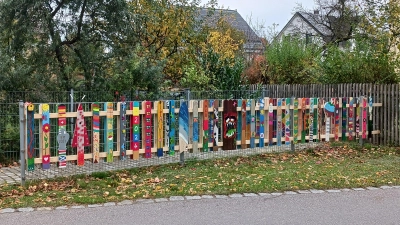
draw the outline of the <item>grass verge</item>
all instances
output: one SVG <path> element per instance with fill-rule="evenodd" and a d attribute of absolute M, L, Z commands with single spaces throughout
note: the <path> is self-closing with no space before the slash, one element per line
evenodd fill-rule
<path fill-rule="evenodd" d="M 294 190 L 347 188 L 389 185 L 400 185 L 400 148 L 386 147 L 379 147 L 367 145 L 362 148 L 356 144 L 345 143 L 330 145 L 324 144 L 317 148 L 295 153 L 265 154 L 255 156 L 230 158 L 187 162 L 184 168 L 177 164 L 154 166 L 111 172 L 98 172 L 91 175 L 83 175 L 30 182 L 24 187 L 17 185 L 0 185 L 0 208 L 39 207 L 52 207 L 64 205 L 90 204 L 121 201 L 126 199 L 157 198 L 181 195 L 225 194 L 251 192 L 272 192 Z"/>

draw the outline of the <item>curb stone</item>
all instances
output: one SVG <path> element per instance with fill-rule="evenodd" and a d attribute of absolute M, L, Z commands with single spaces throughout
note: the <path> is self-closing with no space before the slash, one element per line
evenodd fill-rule
<path fill-rule="evenodd" d="M 131 200 L 126 200 L 122 201 L 116 204 L 119 205 L 132 205 L 133 203 L 133 201 Z"/>
<path fill-rule="evenodd" d="M 258 195 L 254 193 L 243 193 L 243 196 L 246 197 L 257 197 Z"/>
<path fill-rule="evenodd" d="M 199 200 L 202 198 L 199 196 L 185 196 L 186 200 Z"/>
<path fill-rule="evenodd" d="M 101 207 L 104 205 L 96 204 L 92 204 L 87 206 L 89 208 L 96 208 Z"/>
<path fill-rule="evenodd" d="M 326 190 L 326 192 L 331 193 L 339 193 L 343 191 L 336 189 L 329 189 L 331 190 Z"/>
<path fill-rule="evenodd" d="M 35 211 L 50 211 L 53 209 L 50 207 L 40 207 L 35 209 L 37 210 Z"/>
<path fill-rule="evenodd" d="M 365 189 L 363 188 L 353 188 L 354 191 L 365 191 Z"/>
<path fill-rule="evenodd" d="M 374 187 L 368 187 L 365 189 L 372 190 L 380 190 L 380 188 Z"/>
<path fill-rule="evenodd" d="M 201 198 L 204 199 L 212 199 L 215 198 L 211 195 L 202 195 Z"/>
<path fill-rule="evenodd" d="M 157 203 L 162 202 L 168 202 L 168 199 L 166 198 L 159 198 L 155 199 L 156 204 Z"/>
<path fill-rule="evenodd" d="M 353 191 L 351 189 L 345 188 L 344 189 L 340 189 L 341 191 L 346 192 Z"/>
<path fill-rule="evenodd" d="M 381 186 L 380 189 L 392 189 L 394 187 L 388 186 Z"/>
<path fill-rule="evenodd" d="M 12 213 L 16 211 L 15 209 L 11 208 L 5 208 L 6 209 L 2 209 L 0 212 L 1 214 L 6 213 Z"/>
<path fill-rule="evenodd" d="M 232 198 L 240 198 L 244 196 L 241 194 L 230 194 L 229 197 Z"/>
<path fill-rule="evenodd" d="M 30 212 L 34 211 L 34 208 L 30 207 L 25 207 L 27 208 L 18 208 L 17 211 L 22 212 Z"/>
<path fill-rule="evenodd" d="M 117 204 L 114 202 L 107 202 L 106 204 L 105 202 L 103 206 L 105 207 L 114 206 Z"/>
<path fill-rule="evenodd" d="M 215 195 L 215 198 L 220 199 L 224 199 L 229 197 L 226 195 Z"/>
<path fill-rule="evenodd" d="M 273 196 L 280 196 L 284 194 L 279 192 L 275 192 L 270 194 Z"/>
<path fill-rule="evenodd" d="M 156 203 L 172 201 L 178 201 L 208 199 L 214 199 L 212 198 L 220 199 L 250 197 L 260 196 L 273 197 L 285 195 L 306 194 L 338 193 L 342 192 L 357 191 L 387 190 L 388 189 L 400 189 L 400 186 L 381 186 L 379 187 L 353 188 L 351 189 L 343 188 L 345 189 L 335 189 L 323 190 L 313 189 L 307 190 L 287 191 L 283 192 L 263 193 L 236 193 L 228 195 L 218 195 L 184 196 L 172 196 L 168 198 L 146 199 L 139 199 L 134 201 L 130 200 L 124 200 L 120 202 L 109 202 L 102 204 L 79 205 L 69 206 L 59 206 L 54 208 L 50 207 L 42 207 L 34 208 L 30 207 L 14 209 L 12 208 L 8 208 L 0 209 L 0 214 L 21 212 L 44 211 L 61 210 L 76 209 L 91 208 L 104 207 L 126 205 L 131 205 L 134 203 L 142 204 L 151 203 Z"/>
<path fill-rule="evenodd" d="M 265 197 L 269 197 L 273 196 L 269 193 L 259 193 L 258 192 L 259 196 Z"/>
<path fill-rule="evenodd" d="M 142 203 L 145 204 L 152 203 L 156 202 L 152 199 L 139 199 L 134 202 L 136 203 Z"/>
<path fill-rule="evenodd" d="M 308 190 L 298 190 L 297 192 L 300 194 L 309 194 L 312 192 Z"/>
<path fill-rule="evenodd" d="M 172 196 L 168 199 L 171 201 L 181 201 L 185 200 L 183 196 Z"/>

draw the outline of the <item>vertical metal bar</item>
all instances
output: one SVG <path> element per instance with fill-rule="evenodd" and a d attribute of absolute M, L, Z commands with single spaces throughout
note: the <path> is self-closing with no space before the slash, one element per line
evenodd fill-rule
<path fill-rule="evenodd" d="M 264 84 L 262 87 L 262 98 L 264 99 L 266 96 L 266 92 Z"/>
<path fill-rule="evenodd" d="M 190 97 L 191 94 L 190 89 L 186 89 L 186 94 L 187 102 L 188 104 L 191 99 L 191 95 Z"/>
<path fill-rule="evenodd" d="M 19 108 L 20 128 L 20 165 L 21 181 L 21 185 L 24 186 L 25 184 L 26 177 L 25 176 L 25 167 L 26 162 L 25 157 L 25 123 L 24 108 L 24 104 L 22 100 L 20 100 L 19 103 Z"/>

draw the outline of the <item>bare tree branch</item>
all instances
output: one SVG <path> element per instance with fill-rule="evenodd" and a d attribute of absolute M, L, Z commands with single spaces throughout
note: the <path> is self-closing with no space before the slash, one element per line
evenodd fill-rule
<path fill-rule="evenodd" d="M 88 0 L 85 0 L 83 3 L 80 14 L 79 19 L 77 23 L 77 33 L 75 37 L 71 40 L 62 41 L 59 45 L 61 46 L 64 45 L 69 45 L 73 44 L 79 40 L 80 40 L 81 36 L 81 32 L 83 21 L 83 17 L 86 9 L 87 1 Z"/>
<path fill-rule="evenodd" d="M 58 12 L 64 4 L 66 2 L 63 0 L 60 1 L 62 2 L 56 1 L 57 5 L 58 4 L 56 8 L 52 12 L 50 15 L 51 18 L 53 18 Z M 52 9 L 51 7 L 50 9 Z"/>

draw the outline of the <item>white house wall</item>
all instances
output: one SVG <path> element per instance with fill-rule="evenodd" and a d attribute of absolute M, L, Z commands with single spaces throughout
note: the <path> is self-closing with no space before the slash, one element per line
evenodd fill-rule
<path fill-rule="evenodd" d="M 294 17 L 292 21 L 286 28 L 283 32 L 284 37 L 285 36 L 295 34 L 300 34 L 304 37 L 306 33 L 314 35 L 319 35 L 315 30 L 314 28 L 304 21 L 301 17 L 297 15 L 297 16 Z"/>
<path fill-rule="evenodd" d="M 314 43 L 322 43 L 322 39 L 320 35 L 313 27 L 303 20 L 303 18 L 296 14 L 295 15 L 289 22 L 281 32 L 279 38 L 281 41 L 284 36 L 297 35 L 298 35 L 302 38 L 306 38 L 306 34 L 310 35 L 310 36 Z"/>

